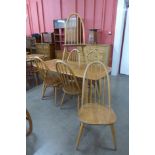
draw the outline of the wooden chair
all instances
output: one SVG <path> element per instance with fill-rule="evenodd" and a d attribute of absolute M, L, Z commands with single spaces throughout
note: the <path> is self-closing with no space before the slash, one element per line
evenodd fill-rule
<path fill-rule="evenodd" d="M 80 67 L 80 51 L 78 49 L 74 49 L 70 52 L 69 52 L 67 60 L 68 63 L 71 61 L 77 62 L 79 65 Z"/>
<path fill-rule="evenodd" d="M 26 81 L 29 85 L 30 87 L 34 82 L 36 86 L 37 84 L 38 86 L 38 80 L 37 71 L 34 67 L 33 64 L 33 60 L 26 60 Z"/>
<path fill-rule="evenodd" d="M 79 102 L 81 94 L 81 90 L 80 85 L 77 80 L 76 75 L 75 77 L 74 73 L 70 67 L 67 63 L 59 60 L 60 61 L 57 61 L 56 65 L 56 69 L 58 73 L 58 74 L 63 86 L 63 91 L 64 93 L 62 98 L 61 107 L 62 105 L 64 100 L 65 94 L 71 95 L 78 96 L 78 105 L 79 107 Z"/>
<path fill-rule="evenodd" d="M 26 108 L 26 120 L 28 121 L 29 125 L 29 127 L 26 133 L 26 137 L 27 136 L 32 133 L 32 128 L 33 128 L 32 124 L 32 120 L 29 112 Z"/>
<path fill-rule="evenodd" d="M 50 73 L 49 69 L 45 63 L 41 58 L 37 57 L 35 57 L 34 61 L 38 70 L 40 74 L 40 78 L 41 77 L 43 81 L 42 94 L 42 100 L 44 97 L 44 95 L 47 87 L 52 87 L 54 88 L 55 100 L 55 105 L 56 103 L 56 96 L 57 88 L 60 87 L 61 87 L 61 83 L 57 75 L 55 74 L 50 74 Z"/>
<path fill-rule="evenodd" d="M 70 15 L 67 20 L 65 26 L 65 37 L 64 48 L 62 60 L 66 60 L 67 55 L 70 50 L 71 52 L 71 50 L 80 46 L 81 47 L 81 51 L 84 55 L 83 50 L 84 45 L 85 47 L 85 34 L 84 23 L 82 19 L 79 14 L 75 13 L 74 13 Z"/>
<path fill-rule="evenodd" d="M 85 125 L 89 124 L 90 125 L 109 125 L 111 128 L 113 142 L 116 150 L 116 148 L 115 130 L 114 125 L 116 121 L 116 116 L 112 109 L 111 105 L 110 86 L 110 81 L 108 73 L 106 69 L 106 67 L 102 62 L 98 61 L 95 61 L 88 64 L 84 73 L 82 89 L 82 96 L 81 103 L 79 106 L 78 114 L 80 122 L 80 128 L 76 143 L 76 149 L 78 148 L 81 136 L 83 132 L 84 126 Z M 100 74 L 103 69 L 106 73 L 106 76 L 103 78 L 105 79 L 101 78 L 98 80 L 89 80 L 89 77 L 93 75 L 94 79 L 98 79 L 98 78 Z M 91 83 L 95 82 L 94 83 L 94 84 Z"/>

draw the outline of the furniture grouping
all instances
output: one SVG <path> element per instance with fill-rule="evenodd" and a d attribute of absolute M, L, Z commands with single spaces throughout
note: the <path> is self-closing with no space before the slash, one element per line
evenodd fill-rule
<path fill-rule="evenodd" d="M 31 55 L 27 56 L 27 62 L 31 61 L 33 66 L 35 69 L 35 73 L 39 73 L 40 76 L 43 82 L 41 99 L 45 98 L 44 97 L 45 93 L 47 87 L 51 87 L 54 89 L 54 93 L 55 105 L 60 105 L 62 108 L 65 95 L 70 95 L 77 96 L 77 111 L 80 124 L 80 127 L 76 142 L 76 149 L 78 148 L 82 134 L 86 125 L 109 125 L 111 129 L 114 147 L 116 150 L 116 143 L 115 130 L 114 125 L 116 121 L 116 116 L 112 108 L 111 104 L 111 100 L 110 81 L 109 74 L 111 70 L 105 57 L 104 53 L 100 52 L 95 48 L 93 48 L 84 53 L 85 43 L 85 33 L 83 20 L 81 18 L 77 13 L 74 13 L 69 16 L 66 22 L 65 33 L 65 38 L 63 55 L 62 59 L 58 59 L 46 60 L 46 55 Z M 57 103 L 57 89 L 62 89 L 63 93 L 62 96 L 61 103 Z"/>

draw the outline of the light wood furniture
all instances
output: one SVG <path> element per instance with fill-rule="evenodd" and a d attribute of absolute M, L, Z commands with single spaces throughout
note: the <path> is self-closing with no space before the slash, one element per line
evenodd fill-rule
<path fill-rule="evenodd" d="M 79 78 L 83 78 L 85 69 L 87 65 L 88 64 L 82 63 L 81 62 L 79 67 L 79 64 L 76 62 L 73 61 L 68 63 L 70 67 L 74 72 L 75 76 Z M 56 69 L 56 62 L 60 60 L 58 59 L 55 59 L 51 60 L 45 61 L 45 63 L 49 69 L 49 71 L 53 72 L 57 72 Z M 93 72 L 92 72 L 88 78 L 94 80 L 96 80 L 104 77 L 106 74 L 105 70 L 102 70 L 100 73 L 100 75 L 99 73 L 97 78 Z M 111 70 L 111 68 L 109 67 L 107 67 L 108 72 L 112 71 Z"/>
<path fill-rule="evenodd" d="M 83 62 L 87 61 L 86 59 L 89 52 L 93 50 L 96 50 L 98 54 L 99 60 L 103 61 L 102 62 L 110 67 L 112 66 L 112 45 L 108 44 L 86 44 L 83 48 L 83 54 L 82 51 L 81 53 L 82 49 L 79 45 L 77 48 L 80 52 L 80 61 Z M 57 50 L 56 57 L 58 59 L 62 59 L 63 56 L 62 55 L 63 52 L 59 50 L 58 52 Z M 67 55 L 66 53 L 64 61 L 65 60 L 66 60 L 68 56 L 68 54 L 66 51 Z"/>
<path fill-rule="evenodd" d="M 36 50 L 36 54 L 43 54 L 46 58 L 46 60 L 54 59 L 55 57 L 55 48 L 54 44 L 44 43 L 37 43 L 35 44 Z"/>
<path fill-rule="evenodd" d="M 80 97 L 81 95 L 81 91 L 80 84 L 79 84 L 75 75 L 71 68 L 67 63 L 60 60 L 61 61 L 57 61 L 56 64 L 56 69 L 58 73 L 60 79 L 63 85 L 63 91 L 64 93 L 62 99 L 61 106 L 62 106 L 65 95 L 66 94 L 71 95 L 78 96 L 78 106 L 79 104 Z"/>
<path fill-rule="evenodd" d="M 108 44 L 85 44 L 87 45 L 83 47 L 83 50 L 84 54 L 80 57 L 82 62 L 86 61 L 86 58 L 88 54 L 89 53 L 93 50 L 95 50 L 97 52 L 99 60 L 105 64 L 110 67 L 112 66 L 112 45 Z M 81 50 L 81 47 L 77 47 L 77 49 Z"/>
<path fill-rule="evenodd" d="M 70 51 L 72 52 L 69 52 L 67 60 L 67 64 L 68 63 L 71 61 L 72 62 L 73 61 L 79 63 L 79 67 L 80 65 L 80 51 L 78 49 L 74 49 L 72 50 Z"/>
<path fill-rule="evenodd" d="M 70 15 L 67 20 L 65 26 L 65 37 L 64 48 L 63 55 L 62 59 L 65 60 L 66 60 L 66 52 L 68 52 L 75 48 L 77 48 L 79 46 L 81 47 L 81 51 L 83 54 L 83 48 L 85 45 L 85 34 L 84 23 L 82 19 L 79 15 L 80 14 L 74 13 Z"/>
<path fill-rule="evenodd" d="M 38 57 L 42 59 L 46 59 L 46 56 L 43 54 L 27 54 L 26 57 L 26 61 L 32 61 L 36 58 L 34 57 Z"/>
<path fill-rule="evenodd" d="M 54 88 L 55 100 L 55 105 L 56 103 L 56 96 L 57 88 L 60 87 L 61 87 L 61 83 L 57 75 L 58 74 L 50 74 L 50 71 L 48 67 L 44 61 L 38 57 L 37 58 L 36 56 L 34 61 L 37 68 L 43 81 L 42 94 L 42 98 L 43 98 L 47 87 L 52 87 Z"/>
<path fill-rule="evenodd" d="M 116 150 L 116 145 L 115 130 L 114 125 L 116 121 L 116 116 L 112 109 L 111 104 L 110 79 L 109 78 L 108 72 L 105 65 L 101 62 L 100 61 L 96 61 L 88 64 L 84 73 L 82 89 L 82 94 L 81 105 L 79 106 L 78 113 L 79 118 L 80 122 L 80 127 L 79 132 L 76 143 L 76 149 L 78 148 L 81 136 L 83 132 L 84 126 L 85 125 L 89 124 L 90 125 L 110 125 L 112 134 L 113 142 Z M 102 70 L 104 70 L 106 74 L 105 75 L 104 79 L 99 79 L 97 78 L 99 77 Z M 89 79 L 90 75 L 91 77 L 92 72 L 95 73 L 96 78 L 95 77 L 94 80 Z M 95 79 L 98 79 L 99 80 L 95 80 Z M 98 73 L 96 71 L 97 69 Z"/>
<path fill-rule="evenodd" d="M 43 59 L 47 58 L 42 54 L 27 54 L 26 57 L 26 83 L 27 81 L 30 86 L 34 80 L 36 86 L 37 84 L 38 86 L 38 70 L 36 68 L 35 69 L 33 65 L 35 57 L 39 57 L 39 58 Z"/>
<path fill-rule="evenodd" d="M 98 61 L 99 60 L 99 56 L 96 49 L 91 49 L 93 50 L 89 50 L 91 51 L 87 53 L 86 58 L 87 63 L 93 62 L 94 61 Z"/>
<path fill-rule="evenodd" d="M 26 119 L 28 122 L 29 123 L 29 127 L 27 128 L 26 135 L 27 136 L 32 133 L 32 128 L 33 128 L 32 124 L 32 120 L 29 112 L 26 108 Z"/>

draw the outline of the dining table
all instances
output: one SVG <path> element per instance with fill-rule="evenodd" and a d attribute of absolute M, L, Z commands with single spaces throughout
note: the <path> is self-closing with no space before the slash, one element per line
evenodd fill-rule
<path fill-rule="evenodd" d="M 83 78 L 84 74 L 87 64 L 85 63 L 81 63 L 79 64 L 78 62 L 74 61 L 69 61 L 71 62 L 67 62 L 77 78 Z M 99 69 L 95 71 L 93 69 L 92 73 L 90 70 L 89 75 L 89 77 L 88 78 L 92 80 L 98 80 L 105 77 L 106 73 L 105 70 L 101 70 L 99 73 Z M 57 72 L 56 68 L 56 64 L 58 61 L 62 61 L 59 59 L 51 59 L 53 60 L 49 60 L 45 61 L 45 63 L 51 72 Z M 111 71 L 111 67 L 106 66 L 107 72 L 110 73 Z"/>
<path fill-rule="evenodd" d="M 26 54 L 26 61 L 32 61 L 36 58 L 34 57 L 38 57 L 42 59 L 45 59 L 47 56 L 43 54 Z"/>

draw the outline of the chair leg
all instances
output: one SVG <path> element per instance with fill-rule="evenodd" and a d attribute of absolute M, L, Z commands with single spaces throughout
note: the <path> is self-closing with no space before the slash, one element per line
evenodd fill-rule
<path fill-rule="evenodd" d="M 62 98 L 61 105 L 59 106 L 62 106 L 64 99 L 65 95 L 65 91 Z"/>
<path fill-rule="evenodd" d="M 78 102 L 77 100 L 78 104 L 77 102 L 78 111 L 79 111 L 80 107 L 80 96 L 78 96 Z"/>
<path fill-rule="evenodd" d="M 28 120 L 29 124 L 29 129 L 27 133 L 26 132 L 27 137 L 32 131 L 32 120 L 29 112 L 26 110 L 26 119 Z"/>
<path fill-rule="evenodd" d="M 112 138 L 114 146 L 115 151 L 117 149 L 116 142 L 116 136 L 114 124 L 112 124 L 111 126 L 110 124 L 112 134 Z"/>
<path fill-rule="evenodd" d="M 57 92 L 57 88 L 55 86 L 54 88 L 55 100 L 55 106 L 56 104 Z"/>
<path fill-rule="evenodd" d="M 83 132 L 84 126 L 84 124 L 82 123 L 80 123 L 80 127 L 79 132 L 76 143 L 76 148 L 77 150 L 79 145 L 80 139 L 81 137 Z"/>
<path fill-rule="evenodd" d="M 43 98 L 45 93 L 46 87 L 47 87 L 45 83 L 43 81 L 42 93 L 42 100 Z"/>
<path fill-rule="evenodd" d="M 38 83 L 37 73 L 34 73 L 35 83 L 37 87 Z"/>

